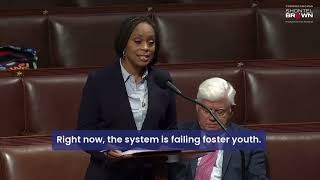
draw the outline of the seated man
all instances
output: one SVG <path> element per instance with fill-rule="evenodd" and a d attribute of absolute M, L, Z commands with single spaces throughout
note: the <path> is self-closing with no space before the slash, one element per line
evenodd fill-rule
<path fill-rule="evenodd" d="M 185 173 L 180 172 L 180 175 L 188 176 L 184 179 L 207 180 L 236 180 L 242 178 L 242 161 L 240 150 L 229 151 L 225 150 L 217 150 L 206 155 L 198 159 L 186 163 Z M 233 110 L 235 106 L 235 96 L 236 92 L 230 83 L 220 78 L 215 78 L 206 79 L 199 87 L 197 96 L 197 100 L 202 103 L 215 112 L 218 117 L 228 130 L 235 131 L 242 129 L 237 125 L 230 122 L 233 115 Z M 246 180 L 259 179 L 268 179 L 266 171 L 266 163 L 264 151 L 242 151 L 244 152 Z M 198 105 L 196 107 L 198 122 L 191 125 L 188 129 L 219 130 L 221 129 L 218 123 L 214 121 L 208 112 Z"/>

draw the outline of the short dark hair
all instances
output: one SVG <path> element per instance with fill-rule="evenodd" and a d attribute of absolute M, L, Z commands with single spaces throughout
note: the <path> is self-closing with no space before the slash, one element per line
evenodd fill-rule
<path fill-rule="evenodd" d="M 155 22 L 153 20 L 146 16 L 131 16 L 124 20 L 125 21 L 121 24 L 120 29 L 114 43 L 115 50 L 118 57 L 122 57 L 123 56 L 123 52 L 127 45 L 129 39 L 135 27 L 139 24 L 144 22 L 145 23 L 149 24 L 153 29 L 155 33 L 155 50 L 153 59 L 150 65 L 152 65 L 156 63 L 158 59 L 158 54 L 160 47 L 159 31 L 157 26 Z"/>

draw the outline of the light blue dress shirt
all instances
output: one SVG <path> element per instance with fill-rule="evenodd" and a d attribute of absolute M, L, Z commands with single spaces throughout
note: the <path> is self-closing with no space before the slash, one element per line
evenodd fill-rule
<path fill-rule="evenodd" d="M 146 78 L 148 74 L 148 70 L 145 71 L 140 82 L 136 83 L 133 75 L 129 74 L 122 64 L 122 60 L 120 60 L 120 64 L 123 77 L 124 80 L 127 93 L 133 115 L 137 129 L 137 130 L 141 130 L 144 121 L 147 113 L 148 105 L 148 93 L 147 82 Z"/>

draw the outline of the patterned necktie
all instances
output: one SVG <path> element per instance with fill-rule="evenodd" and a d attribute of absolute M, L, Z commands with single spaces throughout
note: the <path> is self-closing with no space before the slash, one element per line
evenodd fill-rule
<path fill-rule="evenodd" d="M 196 169 L 196 171 L 195 180 L 210 180 L 212 171 L 214 166 L 215 166 L 218 153 L 218 151 L 213 151 L 202 157 L 199 164 Z"/>

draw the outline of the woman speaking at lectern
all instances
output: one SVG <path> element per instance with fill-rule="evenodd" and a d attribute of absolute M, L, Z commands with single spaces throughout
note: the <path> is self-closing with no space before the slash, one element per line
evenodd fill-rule
<path fill-rule="evenodd" d="M 155 75 L 160 73 L 170 79 L 171 78 L 168 72 L 159 70 L 153 66 L 156 62 L 160 47 L 159 32 L 157 26 L 150 18 L 142 16 L 128 17 L 122 24 L 115 42 L 115 50 L 118 57 L 113 65 L 104 68 L 95 72 L 89 74 L 87 81 L 83 90 L 78 122 L 78 130 L 157 130 L 175 128 L 176 124 L 176 106 L 174 94 L 168 90 L 160 88 L 154 81 Z M 143 180 L 147 180 L 154 179 L 154 174 L 151 166 L 142 162 L 133 160 L 127 160 L 115 161 L 121 152 L 114 150 L 103 153 L 98 151 L 89 151 L 91 157 L 89 166 L 86 173 L 86 180 Z"/>

